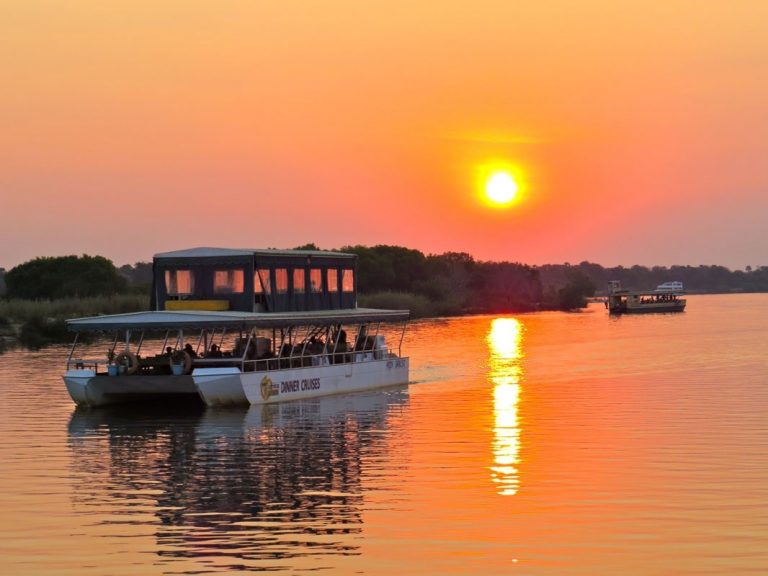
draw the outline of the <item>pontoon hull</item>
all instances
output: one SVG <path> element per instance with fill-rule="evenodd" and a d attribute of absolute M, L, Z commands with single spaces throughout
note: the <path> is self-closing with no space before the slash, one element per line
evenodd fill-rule
<path fill-rule="evenodd" d="M 292 400 L 368 390 L 408 383 L 409 363 L 408 358 L 387 358 L 339 364 L 257 372 L 234 373 L 232 368 L 215 368 L 195 370 L 192 376 L 202 399 L 208 406 L 218 406 L 238 404 L 260 405 Z"/>
<path fill-rule="evenodd" d="M 199 397 L 197 389 L 191 376 L 151 375 L 110 376 L 103 374 L 96 375 L 93 370 L 68 370 L 64 376 L 64 382 L 71 397 L 76 404 L 92 407 L 146 400 L 163 396 L 182 396 L 188 398 Z"/>

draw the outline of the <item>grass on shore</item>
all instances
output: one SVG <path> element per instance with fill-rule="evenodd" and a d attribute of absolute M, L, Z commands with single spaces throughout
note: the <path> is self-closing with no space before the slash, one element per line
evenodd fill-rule
<path fill-rule="evenodd" d="M 10 323 L 23 323 L 35 318 L 53 318 L 64 319 L 105 314 L 115 314 L 147 310 L 149 306 L 149 296 L 142 294 L 124 294 L 118 295 L 83 298 L 72 298 L 53 300 L 24 300 L 20 299 L 0 300 L 0 324 L 4 319 Z"/>
<path fill-rule="evenodd" d="M 83 298 L 69 298 L 50 301 L 46 300 L 37 301 L 16 299 L 0 300 L 0 336 L 16 337 L 20 343 L 27 348 L 38 349 L 49 344 L 70 341 L 72 336 L 66 329 L 65 319 L 92 316 L 103 314 L 116 314 L 147 310 L 149 306 L 149 296 L 141 294 L 124 294 L 119 295 Z"/>
<path fill-rule="evenodd" d="M 411 310 L 411 318 L 423 318 L 453 315 L 460 313 L 458 306 L 448 302 L 431 300 L 423 295 L 409 292 L 402 292 L 385 291 L 376 293 L 359 295 L 358 299 L 360 307 L 400 310 Z"/>

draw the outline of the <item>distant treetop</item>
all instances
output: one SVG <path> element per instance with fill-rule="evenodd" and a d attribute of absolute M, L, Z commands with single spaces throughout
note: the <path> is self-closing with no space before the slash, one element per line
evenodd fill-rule
<path fill-rule="evenodd" d="M 72 297 L 84 297 L 108 295 L 124 292 L 127 287 L 127 280 L 120 275 L 111 261 L 101 256 L 84 255 L 79 257 L 73 255 L 60 257 L 41 257 L 16 266 L 5 274 L 7 297 L 39 300 Z"/>

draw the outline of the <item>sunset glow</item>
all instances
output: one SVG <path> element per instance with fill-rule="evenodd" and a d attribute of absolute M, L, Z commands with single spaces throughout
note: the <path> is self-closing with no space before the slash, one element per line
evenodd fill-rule
<path fill-rule="evenodd" d="M 662 2 L 643 10 L 622 10 L 616 2 L 589 0 L 578 10 L 561 3 L 483 1 L 451 3 L 436 11 L 430 2 L 351 3 L 347 2 L 131 2 L 83 3 L 10 0 L 0 7 L 3 78 L 0 102 L 2 173 L 0 177 L 0 267 L 10 268 L 36 256 L 100 253 L 119 265 L 149 260 L 155 252 L 199 245 L 288 248 L 308 243 L 327 249 L 353 245 L 397 244 L 427 253 L 466 252 L 478 259 L 539 264 L 590 261 L 606 265 L 720 264 L 730 266 L 762 265 L 768 246 L 762 215 L 768 211 L 768 174 L 763 167 L 766 99 L 768 39 L 759 23 L 768 17 L 765 2 Z M 291 228 L 281 215 L 289 204 Z M 201 230 L 216 240 L 201 241 Z"/>

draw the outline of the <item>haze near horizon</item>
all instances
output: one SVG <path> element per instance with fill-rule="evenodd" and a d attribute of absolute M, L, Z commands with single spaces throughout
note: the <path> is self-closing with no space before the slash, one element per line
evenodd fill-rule
<path fill-rule="evenodd" d="M 762 136 L 768 129 L 768 39 L 764 33 L 768 4 L 690 1 L 651 2 L 633 10 L 609 0 L 579 2 L 370 2 L 160 2 L 60 3 L 31 0 L 4 3 L 0 8 L 0 156 L 0 265 L 9 268 L 32 257 L 84 253 L 105 255 L 120 265 L 148 259 L 155 253 L 191 246 L 290 247 L 313 241 L 326 249 L 351 244 L 397 244 L 430 253 L 465 251 L 483 260 L 512 260 L 530 264 L 590 261 L 605 265 L 721 264 L 733 268 L 768 265 L 764 215 L 768 210 L 768 175 L 762 159 Z M 499 203 L 485 198 L 490 181 L 503 182 Z"/>

